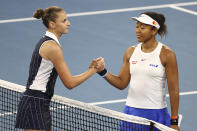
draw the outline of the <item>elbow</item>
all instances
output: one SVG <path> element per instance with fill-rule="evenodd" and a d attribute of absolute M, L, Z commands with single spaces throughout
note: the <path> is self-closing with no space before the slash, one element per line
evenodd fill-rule
<path fill-rule="evenodd" d="M 119 81 L 120 80 L 117 85 L 117 87 L 119 90 L 123 90 L 128 86 L 128 82 L 123 80 L 123 78 L 119 77 Z"/>
<path fill-rule="evenodd" d="M 63 77 L 60 77 L 63 84 L 66 88 L 70 90 L 74 88 L 76 86 L 76 82 L 74 81 L 72 77 L 68 77 L 67 79 Z"/>
<path fill-rule="evenodd" d="M 70 90 L 74 88 L 75 86 L 70 82 L 65 84 L 64 84 L 66 88 Z"/>
<path fill-rule="evenodd" d="M 74 88 L 75 87 L 73 87 L 69 85 L 69 87 L 67 84 L 66 88 L 70 90 Z"/>
<path fill-rule="evenodd" d="M 120 87 L 119 90 L 123 90 L 127 87 Z"/>
<path fill-rule="evenodd" d="M 118 90 L 123 90 L 128 86 L 120 86 L 116 88 L 120 89 Z"/>
<path fill-rule="evenodd" d="M 125 88 L 119 88 L 119 90 L 123 90 Z"/>
<path fill-rule="evenodd" d="M 169 88 L 169 92 L 170 94 L 174 94 L 178 95 L 179 93 L 179 87 L 178 86 L 174 86 L 174 88 Z"/>

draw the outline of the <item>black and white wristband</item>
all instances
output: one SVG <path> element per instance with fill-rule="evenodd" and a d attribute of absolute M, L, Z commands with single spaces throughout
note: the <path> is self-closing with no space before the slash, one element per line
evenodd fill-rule
<path fill-rule="evenodd" d="M 178 118 L 176 119 L 171 119 L 171 122 L 170 120 L 171 125 L 178 125 Z"/>
<path fill-rule="evenodd" d="M 107 69 L 106 68 L 100 72 L 97 72 L 98 74 L 104 78 L 105 76 L 106 78 L 107 73 Z"/>

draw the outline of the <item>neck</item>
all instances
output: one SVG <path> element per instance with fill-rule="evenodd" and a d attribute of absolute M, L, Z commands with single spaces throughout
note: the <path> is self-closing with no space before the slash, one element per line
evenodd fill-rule
<path fill-rule="evenodd" d="M 146 52 L 151 52 L 152 51 L 157 47 L 158 43 L 155 39 L 154 37 L 153 39 L 151 39 L 142 43 L 142 50 Z"/>
<path fill-rule="evenodd" d="M 55 30 L 49 29 L 48 30 L 48 31 L 54 34 L 57 38 L 59 40 L 61 36 L 61 34 L 54 31 Z"/>

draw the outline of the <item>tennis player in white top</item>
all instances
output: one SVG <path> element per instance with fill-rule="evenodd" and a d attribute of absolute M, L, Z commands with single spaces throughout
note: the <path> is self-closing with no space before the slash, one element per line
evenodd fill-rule
<path fill-rule="evenodd" d="M 156 36 L 157 34 L 163 37 L 167 32 L 167 28 L 165 24 L 165 19 L 164 15 L 159 13 L 153 12 L 144 12 L 138 17 L 132 17 L 132 19 L 136 21 L 136 36 L 139 44 L 129 47 L 126 51 L 123 58 L 123 63 L 119 74 L 115 75 L 108 72 L 107 69 L 101 70 L 98 73 L 105 78 L 105 80 L 115 87 L 121 90 L 126 88 L 129 84 L 129 89 L 126 103 L 124 113 L 146 118 L 150 119 L 170 127 L 179 131 L 178 122 L 179 93 L 178 70 L 176 56 L 174 52 L 170 48 L 156 40 Z M 171 116 L 169 115 L 165 98 L 165 81 L 167 81 L 168 89 L 170 97 L 171 109 Z M 128 128 L 123 128 L 122 130 L 127 130 Z M 124 122 L 121 124 L 129 124 Z"/>

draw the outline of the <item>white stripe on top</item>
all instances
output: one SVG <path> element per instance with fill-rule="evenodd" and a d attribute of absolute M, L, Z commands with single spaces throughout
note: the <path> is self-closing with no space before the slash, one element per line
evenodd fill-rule
<path fill-rule="evenodd" d="M 50 61 L 43 58 L 42 57 L 41 63 L 36 76 L 32 84 L 29 88 L 33 90 L 38 90 L 44 92 L 46 92 L 46 87 L 49 80 L 50 75 L 54 67 L 53 63 Z M 56 36 L 52 33 L 48 31 L 46 31 L 45 36 L 47 36 L 53 39 L 61 46 Z M 46 43 L 46 42 L 47 41 L 43 42 L 41 46 L 40 45 L 39 53 L 40 55 L 40 50 L 42 46 Z"/>

